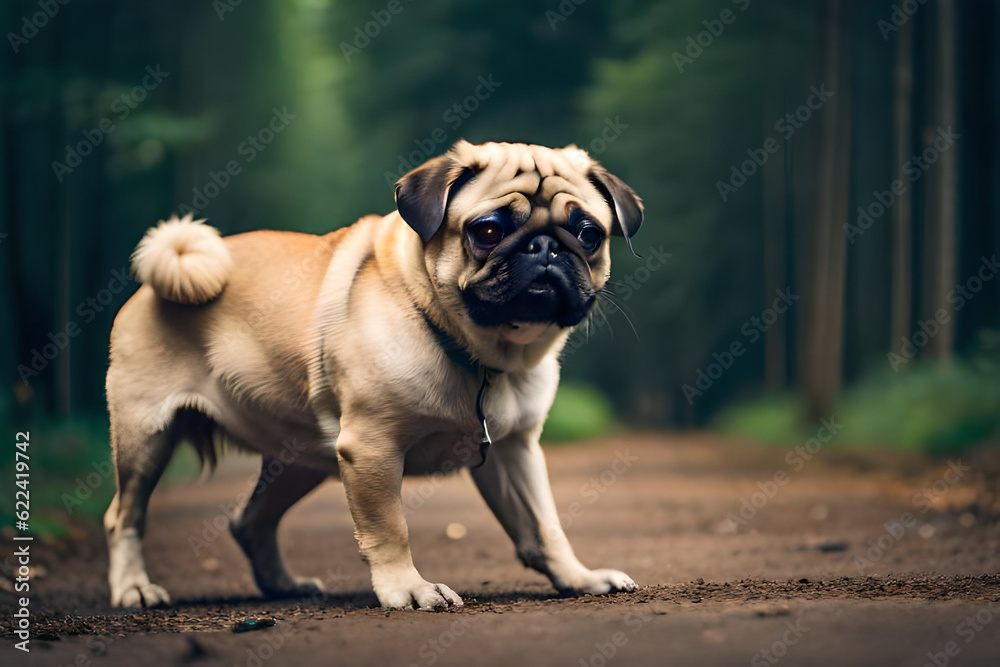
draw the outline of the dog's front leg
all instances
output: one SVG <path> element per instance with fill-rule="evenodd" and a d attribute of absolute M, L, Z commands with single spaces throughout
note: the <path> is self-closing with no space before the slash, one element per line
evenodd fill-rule
<path fill-rule="evenodd" d="M 396 441 L 377 428 L 355 428 L 342 430 L 337 442 L 337 455 L 342 479 L 355 526 L 355 533 L 362 557 L 370 566 L 373 587 L 381 606 L 389 608 L 411 608 L 433 610 L 462 605 L 462 599 L 446 585 L 429 583 L 420 576 L 412 561 L 401 497 L 401 489 L 405 451 Z"/>
<path fill-rule="evenodd" d="M 550 488 L 545 460 L 538 440 L 541 430 L 540 426 L 534 431 L 512 435 L 494 444 L 484 465 L 471 473 L 484 498 L 514 543 L 520 561 L 546 575 L 559 592 L 578 594 L 602 594 L 617 591 L 638 589 L 636 584 L 626 573 L 610 569 L 589 570 L 577 559 L 562 528 Z"/>

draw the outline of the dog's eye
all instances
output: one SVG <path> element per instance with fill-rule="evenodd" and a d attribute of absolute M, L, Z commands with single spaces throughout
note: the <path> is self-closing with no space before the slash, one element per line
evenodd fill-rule
<path fill-rule="evenodd" d="M 498 221 L 491 218 L 483 218 L 470 225 L 468 229 L 468 233 L 473 242 L 479 247 L 484 249 L 491 248 L 499 244 L 504 236 L 504 226 Z"/>
<path fill-rule="evenodd" d="M 604 238 L 604 233 L 602 229 L 596 225 L 592 224 L 585 224 L 577 231 L 577 237 L 581 246 L 587 254 L 592 254 L 598 249 Z"/>

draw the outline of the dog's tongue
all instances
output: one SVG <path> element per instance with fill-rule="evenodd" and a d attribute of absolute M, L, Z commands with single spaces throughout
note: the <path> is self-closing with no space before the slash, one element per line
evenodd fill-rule
<path fill-rule="evenodd" d="M 504 336 L 505 340 L 518 344 L 525 345 L 535 342 L 551 325 L 551 323 L 513 323 L 508 325 Z"/>

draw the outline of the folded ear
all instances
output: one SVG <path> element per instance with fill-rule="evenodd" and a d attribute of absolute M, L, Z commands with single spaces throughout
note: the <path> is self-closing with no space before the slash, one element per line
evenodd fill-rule
<path fill-rule="evenodd" d="M 451 152 L 426 162 L 405 175 L 397 181 L 395 189 L 395 200 L 399 213 L 409 226 L 417 232 L 425 243 L 431 239 L 443 223 L 449 196 L 456 182 L 467 173 L 471 176 L 472 170 L 459 164 Z"/>
<path fill-rule="evenodd" d="M 588 175 L 591 182 L 606 199 L 614 214 L 619 225 L 612 230 L 612 234 L 624 236 L 631 246 L 630 238 L 638 231 L 643 219 L 643 208 L 642 201 L 631 188 L 620 179 L 609 172 L 602 166 L 594 164 Z"/>

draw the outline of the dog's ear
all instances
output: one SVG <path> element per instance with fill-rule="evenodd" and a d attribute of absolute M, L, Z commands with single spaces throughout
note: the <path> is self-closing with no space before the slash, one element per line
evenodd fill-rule
<path fill-rule="evenodd" d="M 416 231 L 425 244 L 431 239 L 443 223 L 449 196 L 474 173 L 471 168 L 463 167 L 450 152 L 426 162 L 405 175 L 397 181 L 395 189 L 395 201 L 400 214 L 410 227 Z"/>
<path fill-rule="evenodd" d="M 588 176 L 591 182 L 605 198 L 612 210 L 617 221 L 618 225 L 611 230 L 613 234 L 625 237 L 631 249 L 631 238 L 638 231 L 643 219 L 643 208 L 642 201 L 630 187 L 617 177 L 598 164 L 594 164 L 590 170 Z"/>

